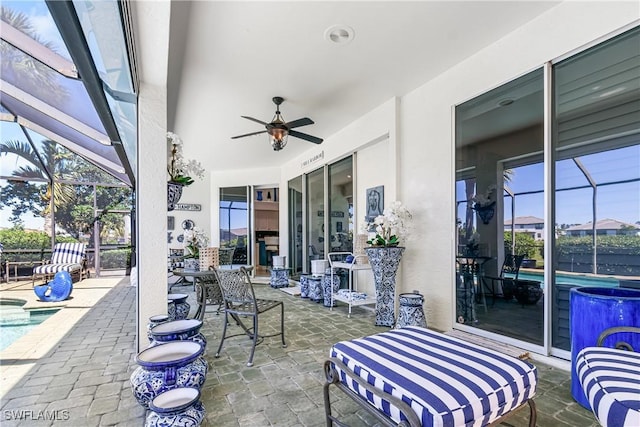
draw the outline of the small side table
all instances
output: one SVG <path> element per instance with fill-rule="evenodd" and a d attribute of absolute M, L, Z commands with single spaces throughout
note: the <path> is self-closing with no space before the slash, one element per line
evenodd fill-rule
<path fill-rule="evenodd" d="M 273 288 L 278 288 L 289 287 L 289 268 L 270 268 L 270 286 Z"/>

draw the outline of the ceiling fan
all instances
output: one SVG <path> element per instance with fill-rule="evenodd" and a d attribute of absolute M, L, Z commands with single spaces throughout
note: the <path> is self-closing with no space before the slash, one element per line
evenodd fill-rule
<path fill-rule="evenodd" d="M 236 139 L 265 133 L 269 133 L 270 141 L 274 151 L 278 151 L 282 149 L 286 146 L 288 135 L 295 137 L 317 144 L 321 144 L 324 140 L 292 129 L 303 126 L 309 125 L 314 123 L 309 117 L 302 118 L 289 122 L 285 122 L 278 107 L 283 103 L 284 98 L 280 97 L 271 98 L 276 106 L 276 111 L 274 117 L 269 123 L 247 116 L 240 116 L 246 119 L 259 123 L 265 126 L 265 130 L 236 136 L 231 139 Z"/>

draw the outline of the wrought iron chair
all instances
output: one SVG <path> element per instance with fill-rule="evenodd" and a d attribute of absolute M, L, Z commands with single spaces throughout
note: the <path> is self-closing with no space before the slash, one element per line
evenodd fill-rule
<path fill-rule="evenodd" d="M 492 296 L 492 304 L 494 304 L 496 295 L 499 294 L 498 289 L 500 289 L 504 298 L 508 300 L 511 300 L 515 294 L 515 282 L 518 278 L 519 270 L 524 259 L 525 255 L 517 255 L 507 254 L 502 265 L 499 277 L 483 276 L 482 279 L 488 290 Z M 509 274 L 509 277 L 505 277 L 505 274 Z M 495 286 L 499 283 L 500 287 Z"/>
<path fill-rule="evenodd" d="M 256 346 L 262 342 L 265 337 L 281 336 L 282 346 L 286 347 L 284 335 L 284 305 L 282 301 L 262 299 L 256 298 L 247 268 L 226 270 L 222 269 L 214 270 L 222 293 L 225 311 L 225 321 L 221 341 L 215 355 L 216 359 L 220 355 L 225 339 L 246 334 L 252 339 L 252 346 L 247 366 L 252 366 Z M 271 335 L 259 336 L 259 315 L 276 307 L 280 307 L 280 332 Z M 244 329 L 242 333 L 227 336 L 227 328 L 230 320 L 229 316 L 233 318 L 238 326 Z M 253 323 L 251 327 L 246 327 L 239 317 L 251 317 Z"/>

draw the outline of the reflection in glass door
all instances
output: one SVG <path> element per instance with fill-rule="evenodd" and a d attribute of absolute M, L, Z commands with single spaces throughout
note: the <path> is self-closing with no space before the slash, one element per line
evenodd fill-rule
<path fill-rule="evenodd" d="M 302 261 L 303 259 L 303 177 L 299 176 L 290 180 L 288 184 L 289 198 L 289 263 L 292 273 L 292 277 L 297 278 L 303 271 L 304 265 Z"/>
<path fill-rule="evenodd" d="M 307 257 L 307 272 L 311 272 L 311 261 L 325 259 L 325 201 L 324 168 L 320 168 L 312 172 L 307 175 L 307 186 L 306 190 L 307 204 L 307 240 L 308 244 Z"/>
<path fill-rule="evenodd" d="M 352 176 L 353 166 L 353 158 L 349 157 L 328 166 L 329 179 L 329 192 L 330 212 L 328 224 L 329 228 L 329 252 L 353 252 L 353 180 Z"/>
<path fill-rule="evenodd" d="M 633 280 L 640 276 L 640 155 L 640 67 L 640 27 L 557 63 L 552 70 L 557 89 L 554 93 L 555 118 L 557 125 L 554 137 L 555 163 L 555 204 L 556 228 L 554 274 L 555 282 L 552 301 L 552 344 L 554 348 L 568 352 L 571 348 L 569 329 L 569 296 L 571 288 L 592 286 L 597 287 L 633 286 Z"/>
<path fill-rule="evenodd" d="M 244 265 L 252 263 L 250 223 L 251 187 L 226 187 L 220 189 L 219 219 L 220 235 L 220 262 Z"/>
<path fill-rule="evenodd" d="M 543 144 L 543 70 L 539 69 L 456 107 L 456 197 L 458 240 L 456 262 L 456 323 L 541 346 L 544 342 L 543 254 L 544 242 L 544 173 L 542 160 Z M 511 261 L 518 260 L 518 266 Z"/>

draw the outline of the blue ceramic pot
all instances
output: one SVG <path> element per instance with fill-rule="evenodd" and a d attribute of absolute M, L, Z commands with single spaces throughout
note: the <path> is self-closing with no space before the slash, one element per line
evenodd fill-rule
<path fill-rule="evenodd" d="M 195 388 L 177 388 L 160 394 L 150 402 L 150 412 L 146 419 L 145 427 L 172 427 L 199 426 L 205 418 L 206 411 L 200 400 L 200 391 Z"/>
<path fill-rule="evenodd" d="M 596 346 L 599 335 L 608 328 L 620 326 L 638 326 L 640 322 L 640 290 L 615 288 L 580 287 L 570 289 L 570 326 L 572 367 L 571 372 L 571 390 L 573 398 L 581 405 L 590 410 L 590 405 L 582 389 L 575 367 L 575 361 L 579 352 L 586 347 Z M 640 335 L 629 333 L 619 333 L 609 337 L 602 344 L 607 347 L 614 347 L 617 341 L 624 341 L 632 345 L 637 352 L 640 348 Z"/>
<path fill-rule="evenodd" d="M 399 316 L 395 327 L 400 328 L 408 326 L 417 326 L 426 328 L 427 324 L 423 308 L 424 298 L 421 294 L 415 293 L 404 293 L 399 295 Z"/>
<path fill-rule="evenodd" d="M 133 394 L 139 404 L 146 408 L 155 397 L 166 391 L 182 387 L 192 387 L 200 390 L 205 381 L 208 368 L 207 362 L 201 356 L 204 350 L 201 344 L 190 341 L 174 341 L 167 343 L 147 348 L 138 354 L 135 359 L 140 366 L 132 373 L 130 380 Z"/>
<path fill-rule="evenodd" d="M 169 321 L 169 316 L 167 315 L 154 315 L 156 316 L 152 316 L 149 318 L 149 322 L 147 325 L 147 333 L 148 339 L 150 343 L 153 343 L 153 339 L 151 334 L 151 330 L 153 327 L 158 325 Z"/>
<path fill-rule="evenodd" d="M 203 334 L 199 332 L 203 324 L 202 320 L 192 319 L 179 320 L 171 321 L 156 325 L 150 330 L 153 345 L 174 341 L 188 340 L 199 343 L 205 348 L 206 348 L 207 341 Z"/>
<path fill-rule="evenodd" d="M 172 319 L 171 312 L 169 316 L 171 320 L 181 320 L 187 318 L 190 310 L 190 305 L 187 301 L 188 295 L 186 294 L 168 294 L 168 300 L 173 302 L 175 308 L 175 312 Z M 169 304 L 168 310 L 172 311 L 170 306 L 172 305 Z"/>

